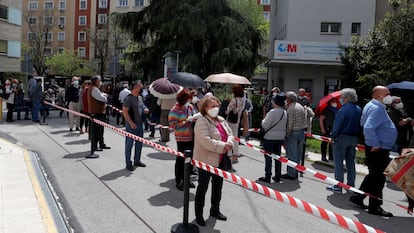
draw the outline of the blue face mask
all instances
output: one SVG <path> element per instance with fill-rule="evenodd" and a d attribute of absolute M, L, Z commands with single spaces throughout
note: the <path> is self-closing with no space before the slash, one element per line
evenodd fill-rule
<path fill-rule="evenodd" d="M 344 102 L 343 98 L 340 98 L 339 101 L 342 106 L 344 103 Z"/>

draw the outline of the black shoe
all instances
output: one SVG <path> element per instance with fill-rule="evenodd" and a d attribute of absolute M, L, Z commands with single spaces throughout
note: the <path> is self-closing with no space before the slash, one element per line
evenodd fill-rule
<path fill-rule="evenodd" d="M 210 212 L 210 216 L 217 218 L 218 220 L 225 221 L 227 220 L 227 217 L 218 211 L 219 212 L 211 211 Z"/>
<path fill-rule="evenodd" d="M 99 158 L 99 155 L 92 153 L 86 156 L 85 157 L 85 158 L 89 158 L 94 159 L 95 158 Z"/>
<path fill-rule="evenodd" d="M 181 191 L 185 190 L 184 189 L 184 185 L 183 181 L 180 181 L 180 182 L 176 184 L 177 189 Z"/>
<path fill-rule="evenodd" d="M 103 151 L 103 149 L 102 148 L 98 148 L 94 151 Z"/>
<path fill-rule="evenodd" d="M 154 134 L 150 134 L 149 137 L 153 138 L 155 135 Z"/>
<path fill-rule="evenodd" d="M 106 145 L 104 145 L 99 147 L 102 149 L 110 149 L 112 148 Z"/>
<path fill-rule="evenodd" d="M 197 217 L 196 218 L 196 223 L 200 226 L 206 226 L 206 223 L 203 217 L 201 216 Z"/>
<path fill-rule="evenodd" d="M 328 162 L 328 160 L 325 156 L 323 159 L 322 157 L 322 161 L 327 162 Z"/>
<path fill-rule="evenodd" d="M 388 212 L 384 210 L 380 207 L 379 207 L 375 209 L 369 209 L 368 213 L 375 215 L 386 217 L 393 217 L 393 214 L 390 212 Z"/>
<path fill-rule="evenodd" d="M 75 131 L 76 129 L 76 131 L 80 131 L 79 127 L 76 127 Z"/>
<path fill-rule="evenodd" d="M 190 182 L 190 186 L 189 184 L 190 188 L 195 188 L 196 187 L 194 183 Z"/>
<path fill-rule="evenodd" d="M 193 175 L 198 175 L 198 173 L 199 175 L 198 170 L 192 170 L 190 174 Z"/>
<path fill-rule="evenodd" d="M 260 177 L 258 180 L 263 182 L 270 183 L 270 178 Z"/>
<path fill-rule="evenodd" d="M 146 167 L 146 164 L 145 164 L 140 161 L 136 161 L 138 162 L 134 162 L 134 166 L 141 167 Z"/>
<path fill-rule="evenodd" d="M 129 165 L 126 165 L 126 169 L 130 171 L 134 171 L 135 170 L 134 166 L 130 165 L 132 164 L 127 164 Z"/>
<path fill-rule="evenodd" d="M 280 178 L 272 177 L 272 181 L 273 180 L 277 183 L 283 183 Z"/>
<path fill-rule="evenodd" d="M 72 132 L 73 132 L 73 129 L 71 127 L 69 131 Z"/>
<path fill-rule="evenodd" d="M 289 174 L 282 174 L 281 177 L 283 179 L 296 180 L 297 178 L 298 177 L 294 177 L 287 175 Z"/>
<path fill-rule="evenodd" d="M 359 208 L 364 209 L 368 209 L 368 206 L 363 203 L 363 199 L 358 196 L 354 195 L 352 196 L 351 196 L 349 200 L 353 203 L 357 205 Z"/>

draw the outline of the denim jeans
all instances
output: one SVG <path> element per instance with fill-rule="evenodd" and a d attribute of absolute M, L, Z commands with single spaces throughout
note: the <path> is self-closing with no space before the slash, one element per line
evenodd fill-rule
<path fill-rule="evenodd" d="M 303 152 L 303 148 L 305 137 L 304 135 L 305 131 L 304 129 L 300 130 L 295 130 L 291 131 L 286 139 L 286 143 L 287 155 L 288 159 L 299 164 Z M 287 175 L 291 177 L 297 178 L 297 173 L 296 169 L 289 166 L 287 168 Z"/>
<path fill-rule="evenodd" d="M 345 135 L 341 134 L 334 141 L 333 148 L 335 179 L 341 182 L 345 181 L 344 180 L 344 173 L 343 162 L 345 159 L 347 170 L 347 184 L 351 186 L 355 186 L 355 156 L 356 152 L 355 147 L 358 141 L 358 137 L 356 136 Z"/>
<path fill-rule="evenodd" d="M 267 139 L 263 140 L 263 146 L 265 151 L 271 153 L 275 154 L 280 156 L 281 152 L 281 148 L 284 143 L 284 140 L 265 140 Z M 272 167 L 272 159 L 269 155 L 264 155 L 265 159 L 265 178 L 270 180 L 272 173 L 271 169 Z M 275 178 L 276 180 L 280 180 L 281 172 L 281 162 L 277 160 L 275 160 Z"/>
<path fill-rule="evenodd" d="M 32 102 L 33 105 L 32 110 L 32 121 L 38 121 L 39 119 L 39 113 L 41 105 L 40 100 L 36 99 L 33 99 Z"/>
<path fill-rule="evenodd" d="M 125 142 L 125 156 L 126 164 L 128 165 L 132 165 L 131 156 L 131 152 L 134 141 L 135 141 L 135 147 L 134 162 L 139 162 L 141 157 L 142 146 L 142 142 L 136 141 L 130 137 L 126 137 Z M 132 129 L 128 122 L 125 122 L 126 130 L 127 132 L 131 133 L 140 137 L 143 137 L 143 127 L 141 122 L 141 124 L 137 124 L 136 123 L 137 127 L 136 129 Z"/>

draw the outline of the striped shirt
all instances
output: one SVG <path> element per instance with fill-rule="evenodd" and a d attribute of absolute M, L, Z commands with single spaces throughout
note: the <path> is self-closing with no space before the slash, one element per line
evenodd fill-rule
<path fill-rule="evenodd" d="M 195 113 L 194 109 L 192 105 L 189 105 L 188 107 L 180 105 L 176 103 L 169 112 L 168 117 L 169 126 L 174 129 L 176 141 L 188 142 L 193 140 L 193 128 L 191 122 L 188 121 L 187 118 L 195 114 Z"/>

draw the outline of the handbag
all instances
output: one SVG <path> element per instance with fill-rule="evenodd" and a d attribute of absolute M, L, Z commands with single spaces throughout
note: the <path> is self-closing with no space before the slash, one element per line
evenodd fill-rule
<path fill-rule="evenodd" d="M 231 110 L 228 115 L 227 120 L 229 123 L 233 123 L 234 124 L 238 122 L 238 113 L 236 112 L 238 111 Z M 235 98 L 236 106 L 236 110 L 237 110 L 237 101 Z"/>
<path fill-rule="evenodd" d="M 232 164 L 230 159 L 228 155 L 223 153 L 222 158 L 219 164 L 219 168 L 225 171 L 229 171 L 232 170 Z"/>
<path fill-rule="evenodd" d="M 269 131 L 281 121 L 284 115 L 284 112 L 281 116 L 281 118 L 273 125 L 267 130 L 263 130 L 265 129 L 262 127 L 260 129 L 258 134 L 258 138 L 261 140 L 263 140 L 266 133 Z"/>

